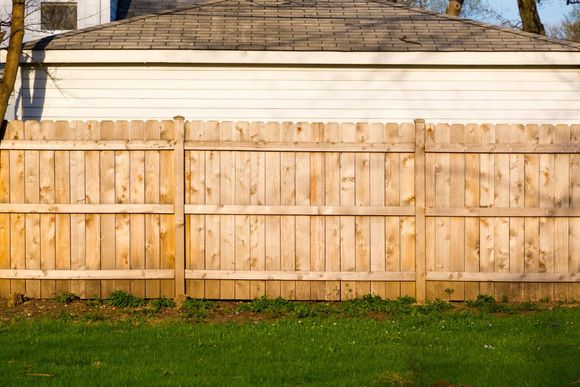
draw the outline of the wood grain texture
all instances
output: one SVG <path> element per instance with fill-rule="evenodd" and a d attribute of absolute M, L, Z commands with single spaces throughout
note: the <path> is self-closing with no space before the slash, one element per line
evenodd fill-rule
<path fill-rule="evenodd" d="M 11 244 L 10 239 L 10 214 L 0 214 L 0 269 L 10 269 L 10 248 Z M 8 151 L 0 151 L 0 203 L 10 203 L 10 160 Z M 10 294 L 10 280 L 0 280 L 0 298 L 7 298 Z"/>
<path fill-rule="evenodd" d="M 308 300 L 337 300 L 373 294 L 389 299 L 407 295 L 419 299 L 440 298 L 454 300 L 472 299 L 482 293 L 510 301 L 547 299 L 570 300 L 579 297 L 580 245 L 580 125 L 521 125 L 393 123 L 246 122 L 188 121 L 177 119 L 164 121 L 10 122 L 0 151 L 0 295 L 20 293 L 39 298 L 70 291 L 84 298 L 106 297 L 114 290 L 128 291 L 142 297 L 171 297 L 183 293 L 196 298 L 223 299 L 251 299 L 263 296 Z"/>

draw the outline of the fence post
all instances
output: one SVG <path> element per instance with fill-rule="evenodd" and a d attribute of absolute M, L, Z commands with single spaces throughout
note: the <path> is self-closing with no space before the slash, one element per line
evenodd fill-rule
<path fill-rule="evenodd" d="M 426 256 L 425 213 L 426 198 L 425 175 L 426 168 L 425 153 L 425 119 L 416 119 L 415 121 L 415 217 L 416 239 L 416 247 L 415 251 L 416 261 L 415 269 L 416 273 L 416 296 L 417 302 L 421 303 L 425 302 L 426 294 Z"/>
<path fill-rule="evenodd" d="M 175 230 L 175 290 L 175 296 L 178 297 L 185 295 L 185 221 L 184 209 L 185 191 L 185 175 L 184 166 L 185 162 L 184 143 L 185 121 L 184 117 L 180 116 L 174 116 L 175 134 L 174 162 L 175 184 L 174 212 Z"/>

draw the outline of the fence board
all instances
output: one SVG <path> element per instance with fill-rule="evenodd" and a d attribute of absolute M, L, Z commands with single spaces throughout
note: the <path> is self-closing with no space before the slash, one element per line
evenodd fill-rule
<path fill-rule="evenodd" d="M 145 268 L 148 270 L 156 270 L 161 268 L 160 247 L 160 215 L 145 214 Z M 160 151 L 145 151 L 145 194 L 145 203 L 150 204 L 155 204 L 160 203 Z M 160 127 L 158 122 L 154 121 L 146 121 L 144 129 L 144 140 L 160 140 Z M 151 298 L 160 297 L 160 280 L 147 280 L 145 283 L 145 291 L 146 297 Z"/>
<path fill-rule="evenodd" d="M 11 244 L 10 239 L 10 214 L 0 214 L 0 269 L 10 269 L 10 248 Z M 10 163 L 9 152 L 0 150 L 0 203 L 10 203 Z M 10 293 L 10 280 L 6 279 L 0 279 L 0 297 L 7 298 Z"/>
<path fill-rule="evenodd" d="M 266 217 L 265 252 L 266 256 L 265 271 L 277 271 L 281 270 L 281 216 L 274 216 Z M 280 153 L 266 153 L 265 158 L 265 174 L 266 178 L 265 183 L 265 205 L 281 205 L 281 157 Z M 276 142 L 280 140 L 280 127 L 279 123 L 268 123 L 264 140 Z M 276 298 L 281 296 L 281 285 L 280 281 L 268 281 L 266 284 L 266 296 L 270 298 Z"/>
<path fill-rule="evenodd" d="M 176 250 L 175 245 L 175 215 L 160 215 L 160 227 L 159 231 L 160 239 L 160 269 L 175 269 Z M 174 153 L 167 151 L 162 151 L 160 154 L 160 166 L 159 179 L 160 185 L 159 192 L 161 204 L 174 204 L 176 184 L 175 181 L 175 164 Z M 160 139 L 169 141 L 176 138 L 176 126 L 174 121 L 167 120 L 160 122 Z M 175 280 L 160 280 L 160 296 L 171 297 L 175 296 Z"/>
<path fill-rule="evenodd" d="M 284 271 L 295 271 L 296 243 L 296 236 L 295 217 L 291 216 L 281 216 L 281 269 Z M 281 156 L 281 185 L 280 189 L 281 199 L 281 204 L 290 206 L 295 204 L 295 178 L 296 172 L 295 157 L 295 153 L 283 153 Z M 296 295 L 296 285 L 295 281 L 286 281 L 281 283 L 281 297 L 288 299 L 295 299 Z M 283 125 L 283 131 L 287 131 L 287 126 Z"/>
<path fill-rule="evenodd" d="M 106 270 L 112 270 L 116 268 L 115 261 L 116 242 L 115 237 L 115 219 L 116 215 L 101 215 L 101 269 Z M 101 176 L 100 193 L 100 203 L 107 204 L 112 204 L 116 203 L 115 196 L 115 151 L 103 151 L 100 155 L 100 172 Z M 113 122 L 109 121 L 101 122 L 100 129 L 100 138 L 103 140 L 111 140 L 115 139 L 115 126 Z M 101 297 L 108 297 L 115 289 L 115 281 L 105 280 L 101 282 Z"/>
<path fill-rule="evenodd" d="M 340 271 L 341 265 L 340 257 L 341 259 L 340 216 L 330 216 L 325 219 L 325 250 L 326 254 L 325 267 L 326 271 Z M 340 206 L 340 188 L 341 184 L 340 167 L 340 153 L 328 153 L 324 155 L 325 159 L 325 168 L 324 172 L 325 176 L 325 204 L 328 206 Z M 340 286 L 340 282 L 336 281 L 327 281 L 325 284 L 325 300 L 339 300 L 341 295 Z M 334 123 L 325 124 L 324 140 L 328 142 L 340 142 L 340 128 L 338 124 Z"/>
<path fill-rule="evenodd" d="M 130 215 L 124 214 L 117 214 L 115 217 L 115 269 L 124 270 L 130 269 L 130 246 L 131 242 L 130 237 Z M 115 151 L 115 195 L 117 204 L 129 204 L 130 196 L 130 151 Z M 125 121 L 117 121 L 115 127 L 115 138 L 130 140 L 130 131 L 129 122 Z M 130 292 L 130 281 L 118 280 L 115 283 L 115 289 Z"/>
<path fill-rule="evenodd" d="M 386 271 L 386 252 L 385 248 L 387 236 L 385 226 L 385 218 L 381 217 L 370 217 L 370 257 L 369 268 L 371 272 L 375 272 Z M 370 170 L 369 175 L 369 206 L 385 206 L 385 154 L 369 154 L 369 164 Z M 385 141 L 385 127 L 381 124 L 373 124 L 370 128 L 368 136 L 371 143 L 380 143 Z M 370 293 L 386 299 L 386 288 L 384 282 L 371 282 L 370 287 Z"/>
<path fill-rule="evenodd" d="M 100 228 L 101 224 L 99 214 L 88 214 L 85 216 L 86 228 L 86 270 L 96 270 L 100 269 L 101 254 L 100 247 L 101 232 Z M 87 151 L 85 154 L 86 178 L 86 184 L 85 191 L 87 204 L 91 204 L 100 203 L 100 155 L 98 151 Z M 86 298 L 99 298 L 101 294 L 100 290 L 101 286 L 100 282 L 95 280 L 85 282 Z M 85 128 L 85 138 L 92 140 L 99 140 L 100 136 L 100 127 L 98 122 L 87 122 Z"/>
<path fill-rule="evenodd" d="M 248 215 L 242 215 L 234 217 L 234 227 L 235 235 L 233 239 L 235 244 L 235 259 L 234 266 L 235 270 L 250 270 L 252 257 L 251 252 L 251 226 L 255 226 L 256 218 Z M 244 205 L 250 204 L 251 168 L 251 154 L 247 152 L 234 152 L 235 172 L 235 179 L 232 193 L 235 194 L 234 203 Z M 250 299 L 250 281 L 234 281 L 234 298 L 239 299 Z M 249 132 L 249 128 L 243 128 Z"/>
<path fill-rule="evenodd" d="M 25 232 L 25 215 L 16 213 L 11 215 L 10 222 L 11 251 L 10 252 L 11 260 L 10 267 L 14 269 L 26 269 L 25 253 L 26 249 Z M 10 201 L 17 203 L 25 203 L 25 176 L 24 163 L 25 153 L 22 151 L 11 151 L 9 157 L 10 173 Z M 15 122 L 8 125 L 6 136 L 10 139 L 24 139 L 24 122 Z M 16 293 L 25 294 L 26 290 L 26 285 L 25 281 L 17 280 L 11 281 L 11 293 Z"/>

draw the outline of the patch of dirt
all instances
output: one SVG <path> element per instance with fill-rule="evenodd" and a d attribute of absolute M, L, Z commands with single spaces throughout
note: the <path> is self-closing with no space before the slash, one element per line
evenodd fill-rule
<path fill-rule="evenodd" d="M 77 321 L 106 321 L 110 322 L 127 321 L 137 324 L 144 322 L 155 324 L 173 320 L 187 320 L 193 322 L 209 322 L 222 323 L 226 322 L 241 323 L 251 323 L 263 321 L 278 320 L 288 315 L 283 313 L 256 312 L 241 310 L 240 305 L 247 302 L 223 301 L 211 302 L 212 308 L 203 310 L 188 310 L 175 307 L 155 310 L 150 304 L 142 307 L 130 308 L 112 306 L 101 300 L 75 300 L 69 303 L 65 303 L 50 299 L 44 300 L 22 298 L 16 303 L 12 300 L 0 299 L 0 323 L 47 318 Z M 565 304 L 553 302 L 549 303 L 541 302 L 538 310 L 544 310 L 556 308 L 578 307 L 578 303 Z M 385 313 L 368 310 L 364 314 L 365 318 L 377 320 L 383 320 L 391 317 Z M 331 311 L 330 316 L 350 317 L 348 314 L 341 314 L 338 310 L 339 302 L 324 302 L 329 306 Z M 451 312 L 463 312 L 470 309 L 463 303 L 454 303 Z M 521 311 L 522 314 L 534 313 Z M 321 304 L 313 302 L 310 304 Z M 499 316 L 504 315 L 497 312 Z"/>
<path fill-rule="evenodd" d="M 176 308 L 167 308 L 156 310 L 149 306 L 134 308 L 114 307 L 100 301 L 88 300 L 76 300 L 69 303 L 63 303 L 52 300 L 27 299 L 16 305 L 12 305 L 6 299 L 0 299 L 0 322 L 6 322 L 47 318 L 90 321 L 131 321 L 145 320 L 150 323 L 155 323 L 177 319 L 184 319 L 193 321 L 216 322 L 231 322 L 248 323 L 273 319 L 268 313 L 258 313 L 237 310 L 241 302 L 217 301 L 214 308 L 206 312 L 192 311 Z"/>

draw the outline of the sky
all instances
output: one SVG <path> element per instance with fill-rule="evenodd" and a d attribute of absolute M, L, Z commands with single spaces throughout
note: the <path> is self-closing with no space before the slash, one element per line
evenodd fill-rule
<path fill-rule="evenodd" d="M 539 6 L 540 17 L 543 24 L 559 24 L 565 15 L 574 7 L 580 7 L 580 5 L 566 5 L 566 0 L 542 0 L 543 4 Z M 490 3 L 499 10 L 502 9 L 506 10 L 506 15 L 508 15 L 510 19 L 518 19 L 519 15 L 517 9 L 517 0 L 490 0 Z"/>

